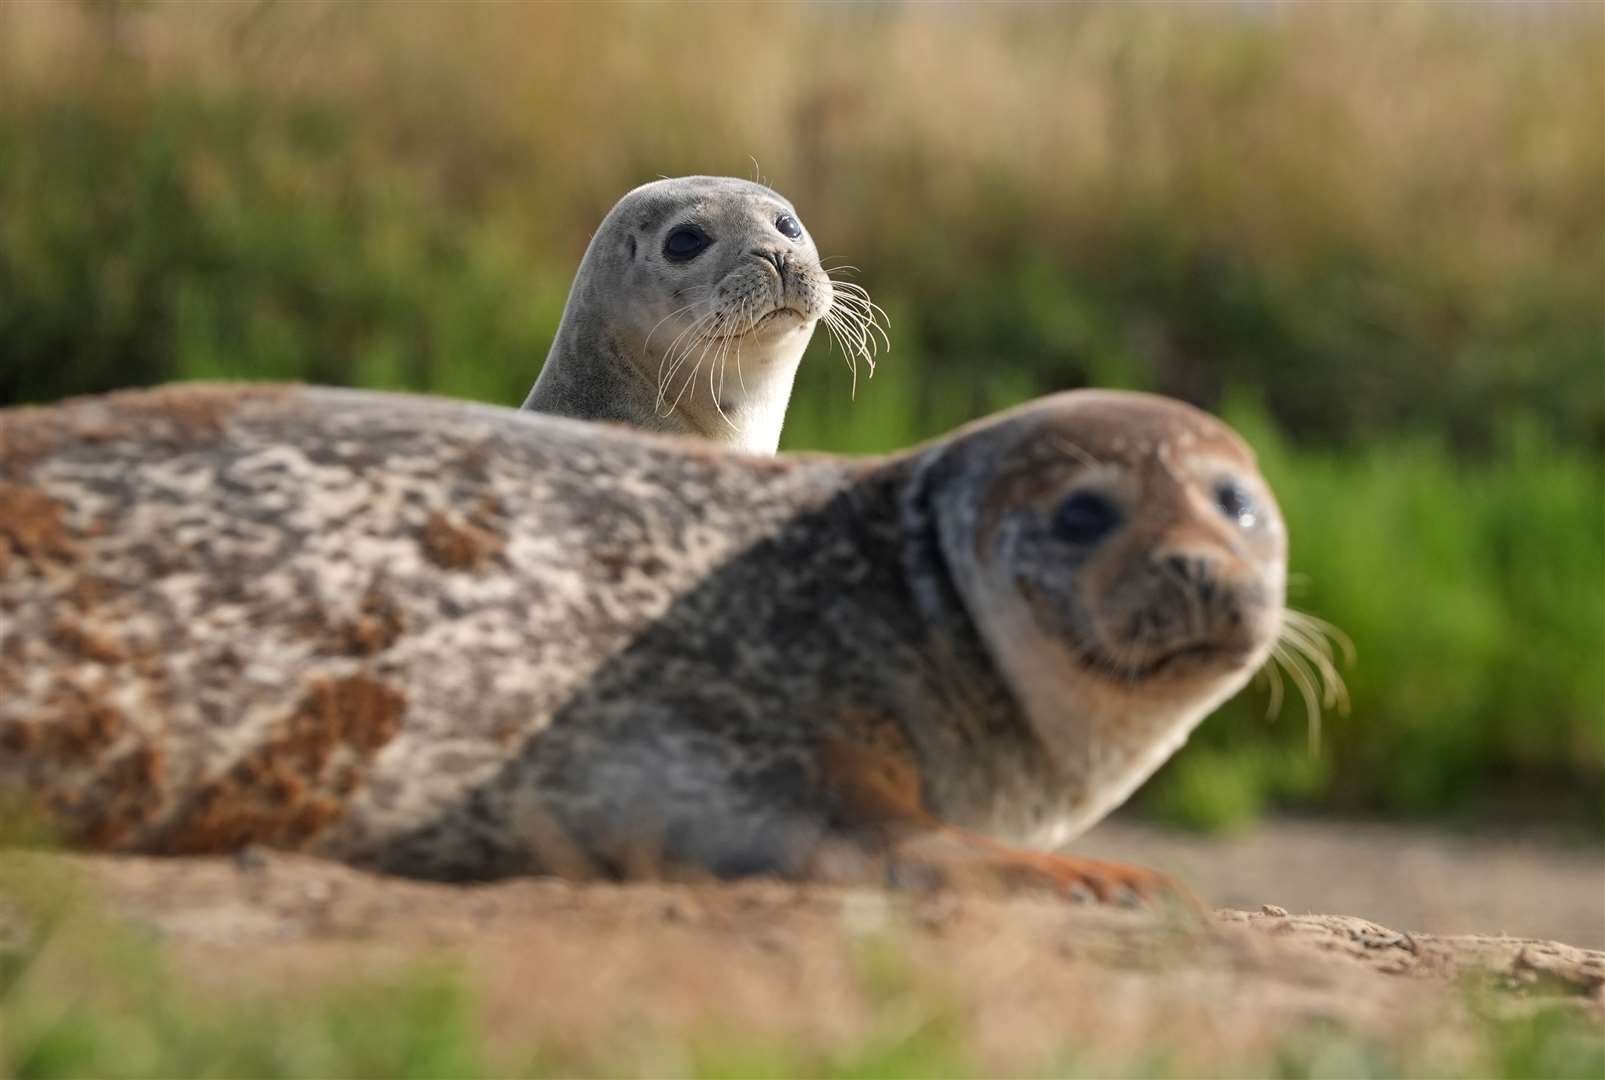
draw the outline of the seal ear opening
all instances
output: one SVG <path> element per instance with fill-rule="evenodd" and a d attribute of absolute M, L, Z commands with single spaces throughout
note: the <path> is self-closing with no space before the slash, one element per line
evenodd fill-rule
<path fill-rule="evenodd" d="M 628 253 L 628 257 L 633 261 L 637 253 L 637 241 L 633 234 L 627 236 L 626 240 Z"/>

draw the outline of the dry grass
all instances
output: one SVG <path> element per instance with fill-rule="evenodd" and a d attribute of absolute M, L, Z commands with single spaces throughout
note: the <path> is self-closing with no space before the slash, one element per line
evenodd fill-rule
<path fill-rule="evenodd" d="M 141 60 L 150 79 L 340 102 L 356 108 L 383 141 L 461 140 L 428 156 L 486 193 L 514 172 L 549 213 L 540 226 L 580 240 L 620 191 L 657 172 L 761 172 L 797 199 L 823 235 L 854 238 L 856 252 L 882 266 L 939 256 L 961 277 L 967 254 L 949 242 L 1097 245 L 1110 221 L 1144 207 L 1170 228 L 1207 230 L 1249 258 L 1308 273 L 1308 251 L 1352 248 L 1434 266 L 1445 291 L 1486 289 L 1489 279 L 1588 255 L 1597 245 L 1605 146 L 1601 138 L 1602 14 L 1597 4 L 1553 5 L 1536 12 L 1453 4 L 1306 4 L 1255 10 L 1213 5 L 1093 5 L 999 11 L 977 5 L 846 9 L 828 5 L 125 4 L 106 7 L 17 0 L 0 15 L 0 62 L 9 92 L 59 92 L 100 74 L 109 45 Z M 1012 236 L 974 237 L 944 224 L 1003 196 L 1022 207 Z M 1440 237 L 1445 250 L 1422 249 L 1420 235 Z"/>

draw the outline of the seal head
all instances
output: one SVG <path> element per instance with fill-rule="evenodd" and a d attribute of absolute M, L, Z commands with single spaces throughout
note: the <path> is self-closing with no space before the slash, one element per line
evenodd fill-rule
<path fill-rule="evenodd" d="M 775 452 L 796 369 L 817 323 L 831 313 L 837 291 L 821 264 L 815 244 L 791 203 L 769 187 L 735 178 L 695 176 L 651 182 L 626 194 L 608 214 L 591 241 L 573 285 L 554 345 L 523 408 L 584 419 L 619 421 L 638 428 L 698 436 L 765 454 Z"/>
<path fill-rule="evenodd" d="M 1183 403 L 1144 394 L 1079 392 L 1028 405 L 952 440 L 927 466 L 936 475 L 936 523 L 943 560 L 970 618 L 1019 708 L 1076 798 L 1056 816 L 1003 828 L 1055 846 L 1086 828 L 1123 800 L 1184 742 L 1190 730 L 1265 663 L 1280 634 L 1285 590 L 1286 533 L 1278 507 L 1246 444 L 1220 421 Z"/>

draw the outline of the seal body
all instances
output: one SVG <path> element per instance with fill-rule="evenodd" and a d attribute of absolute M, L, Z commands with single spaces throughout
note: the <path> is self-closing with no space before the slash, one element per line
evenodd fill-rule
<path fill-rule="evenodd" d="M 438 879 L 479 879 L 531 872 L 626 874 L 667 869 L 825 877 L 968 867 L 1107 886 L 1113 871 L 999 848 L 997 843 L 1059 844 L 1114 806 L 1263 662 L 1280 628 L 1286 546 L 1274 502 L 1241 441 L 1208 415 L 1162 398 L 1086 391 L 1049 397 L 890 459 L 754 458 L 606 426 L 409 396 L 294 388 L 182 387 L 0 412 L 0 793 L 33 807 L 75 845 L 157 853 L 219 852 L 254 843 L 309 850 L 367 867 Z"/>
<path fill-rule="evenodd" d="M 796 371 L 816 324 L 836 305 L 836 290 L 792 204 L 768 187 L 735 178 L 698 176 L 656 181 L 629 192 L 612 208 L 591 240 L 576 277 L 550 354 L 523 408 L 582 419 L 615 421 L 646 430 L 695 436 L 757 452 L 775 453 Z M 857 318 L 857 309 L 847 302 L 840 318 Z"/>

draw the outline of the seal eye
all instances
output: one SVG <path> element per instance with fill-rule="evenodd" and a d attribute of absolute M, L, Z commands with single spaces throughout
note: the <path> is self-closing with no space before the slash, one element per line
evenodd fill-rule
<path fill-rule="evenodd" d="M 699 227 L 692 225 L 685 225 L 672 229 L 665 239 L 663 248 L 664 256 L 675 261 L 687 261 L 697 256 L 711 244 L 711 238 Z"/>
<path fill-rule="evenodd" d="M 1106 496 L 1092 492 L 1080 492 L 1069 497 L 1057 510 L 1054 521 L 1055 532 L 1063 539 L 1078 545 L 1089 545 L 1098 542 L 1117 527 L 1121 520 L 1120 512 Z"/>
<path fill-rule="evenodd" d="M 1257 508 L 1252 497 L 1234 482 L 1226 481 L 1218 485 L 1215 492 L 1217 505 L 1223 513 L 1241 527 L 1250 528 L 1256 524 L 1259 516 Z"/>
<path fill-rule="evenodd" d="M 795 217 L 789 214 L 783 214 L 775 220 L 775 226 L 779 232 L 788 238 L 794 240 L 801 238 L 803 231 L 801 226 Z"/>

